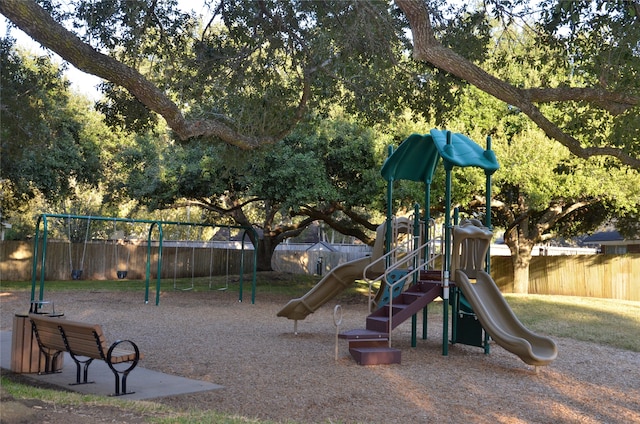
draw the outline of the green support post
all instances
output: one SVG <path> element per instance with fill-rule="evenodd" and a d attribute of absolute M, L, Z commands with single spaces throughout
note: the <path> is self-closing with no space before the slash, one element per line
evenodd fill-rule
<path fill-rule="evenodd" d="M 392 223 L 393 195 L 393 177 L 388 181 L 387 188 L 387 201 L 386 226 L 385 249 L 385 253 L 389 252 L 391 249 Z M 388 146 L 388 158 L 393 154 L 393 146 Z M 388 259 L 385 266 L 389 266 Z"/>
<path fill-rule="evenodd" d="M 444 165 L 446 173 L 445 184 L 445 252 L 443 277 L 444 281 L 443 286 L 443 344 L 442 348 L 444 357 L 448 355 L 448 337 L 449 339 L 448 328 L 449 321 L 448 314 L 449 290 L 451 246 L 451 202 L 452 180 L 452 169 L 453 165 L 448 161 L 444 161 Z M 447 145 L 451 145 L 451 132 L 447 131 L 446 137 Z"/>
<path fill-rule="evenodd" d="M 485 223 L 486 227 L 492 230 L 491 213 L 492 185 L 492 171 L 485 170 L 486 180 L 486 204 Z M 489 354 L 490 352 L 489 337 L 485 330 L 484 339 L 484 353 Z M 490 274 L 491 268 L 490 246 L 486 254 L 486 272 Z M 490 136 L 487 136 L 486 140 L 487 142 L 487 146 L 486 150 L 490 155 L 492 152 L 492 147 L 491 145 L 492 141 Z"/>
<path fill-rule="evenodd" d="M 426 306 L 423 310 L 423 320 L 422 335 L 422 339 L 425 340 L 427 339 L 427 333 L 428 313 L 428 309 Z"/>
<path fill-rule="evenodd" d="M 430 241 L 434 235 L 430 233 L 430 225 L 431 216 L 430 218 L 431 190 L 431 178 L 427 178 L 425 182 L 426 186 L 425 193 L 425 198 L 424 225 L 425 229 L 424 232 L 425 240 L 422 240 L 423 243 Z M 427 307 L 423 308 L 422 331 L 422 339 L 425 340 L 427 339 Z M 424 258 L 425 256 L 425 261 L 429 260 L 431 253 L 428 243 L 425 247 Z"/>
<path fill-rule="evenodd" d="M 455 285 L 451 289 L 451 296 L 452 300 L 451 305 L 452 312 L 451 323 L 451 343 L 457 343 L 458 339 L 457 337 L 458 323 L 460 307 L 460 291 Z M 456 207 L 453 212 L 453 227 L 459 224 L 459 209 Z"/>
<path fill-rule="evenodd" d="M 417 251 L 422 241 L 420 237 L 420 206 L 416 203 L 414 207 L 413 243 L 412 250 Z M 416 348 L 417 344 L 417 313 L 411 316 L 412 329 L 411 346 Z M 414 272 L 412 279 L 412 284 L 415 285 L 419 279 L 419 270 L 422 266 L 419 260 L 419 258 L 414 256 L 412 265 L 414 270 L 418 269 L 417 273 Z"/>
<path fill-rule="evenodd" d="M 39 216 L 37 220 L 36 226 L 36 230 L 34 238 L 33 258 L 32 265 L 32 285 L 31 292 L 30 301 L 33 305 L 35 298 L 35 292 L 37 273 L 37 264 L 39 240 L 39 231 L 41 220 L 41 216 Z"/>

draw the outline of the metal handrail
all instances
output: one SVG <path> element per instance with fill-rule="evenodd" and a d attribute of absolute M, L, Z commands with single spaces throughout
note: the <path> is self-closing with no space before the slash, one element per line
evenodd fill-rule
<path fill-rule="evenodd" d="M 406 264 L 409 260 L 414 259 L 418 256 L 417 261 L 413 264 L 413 268 L 418 269 L 422 269 L 427 265 L 433 263 L 442 253 L 436 254 L 436 247 L 440 245 L 440 251 L 442 251 L 442 244 L 443 236 L 431 239 L 422 245 L 416 248 L 411 248 L 411 244 L 417 244 L 416 239 L 420 237 L 420 234 L 413 236 L 408 240 L 396 246 L 396 247 L 372 262 L 363 270 L 363 280 L 367 282 L 369 287 L 368 300 L 369 308 L 369 312 L 372 312 L 372 287 L 375 283 L 384 279 L 386 284 L 388 274 Z M 379 266 L 381 262 L 388 263 L 390 258 L 394 259 L 391 265 L 387 266 L 382 274 L 372 280 L 367 276 L 372 268 Z M 422 255 L 416 255 L 416 252 L 420 253 L 424 251 L 429 246 L 428 253 L 429 258 L 425 262 Z M 429 225 L 432 229 L 431 234 L 435 233 L 435 220 L 429 219 Z M 408 253 L 399 260 L 397 254 L 402 248 Z"/>
<path fill-rule="evenodd" d="M 389 283 L 386 279 L 384 281 L 388 288 L 390 296 L 388 305 L 389 315 L 389 319 L 388 323 L 389 327 L 388 336 L 388 346 L 391 347 L 391 335 L 393 327 L 393 290 L 402 283 L 403 287 L 409 279 L 414 277 L 414 275 L 433 262 L 441 255 L 432 256 L 432 257 L 420 266 L 412 269 L 404 276 L 393 283 Z M 412 256 L 418 255 L 419 259 L 422 255 L 422 250 L 431 244 L 435 247 L 436 238 L 426 242 L 412 253 Z"/>
<path fill-rule="evenodd" d="M 389 256 L 394 255 L 395 251 L 405 246 L 399 246 L 381 257 L 367 266 L 363 273 L 363 279 L 369 284 L 369 312 L 372 312 L 372 291 L 373 286 L 376 282 L 383 281 L 391 289 L 396 287 L 399 281 L 406 281 L 418 271 L 424 269 L 434 262 L 440 255 L 434 255 L 435 247 L 439 244 L 437 239 L 432 239 L 414 249 L 410 250 L 402 259 L 397 261 L 385 269 L 385 272 L 373 279 L 367 278 L 367 272 L 373 265 Z M 414 261 L 412 265 L 406 268 L 410 270 L 406 275 L 400 278 L 397 283 L 389 284 L 387 278 L 388 274 L 404 266 L 410 261 Z M 431 247 L 430 252 L 430 258 L 424 262 L 423 257 L 423 253 L 427 247 Z"/>
<path fill-rule="evenodd" d="M 382 280 L 387 287 L 389 295 L 389 321 L 388 344 L 391 348 L 391 331 L 393 327 L 393 293 L 395 288 L 401 284 L 404 285 L 418 273 L 422 270 L 428 268 L 437 258 L 442 256 L 442 244 L 444 238 L 441 233 L 439 237 L 431 239 L 416 248 L 408 249 L 406 248 L 419 236 L 415 236 L 406 242 L 399 245 L 368 265 L 363 272 L 363 279 L 368 282 L 369 288 L 369 312 L 372 312 L 372 291 L 373 284 Z M 407 249 L 407 254 L 401 259 L 396 261 L 385 269 L 384 273 L 374 279 L 367 278 L 367 271 L 384 260 L 386 264 L 387 258 L 393 257 L 397 259 L 396 254 L 400 249 Z M 393 283 L 389 283 L 387 278 L 388 274 L 411 262 L 413 264 L 407 267 L 408 271 L 406 275 L 403 276 Z M 435 222 L 430 219 L 430 224 L 434 229 L 433 233 L 435 233 Z M 428 252 L 428 258 L 425 262 L 423 252 Z M 440 254 L 435 254 L 437 246 L 440 246 Z"/>
<path fill-rule="evenodd" d="M 396 261 L 390 266 L 386 267 L 384 272 L 376 278 L 372 279 L 368 278 L 367 275 L 370 269 L 377 265 L 379 265 L 381 261 L 385 261 L 385 264 L 388 258 L 397 258 L 396 254 L 398 250 L 405 248 L 405 244 L 409 244 L 406 242 L 403 244 L 399 245 L 369 264 L 363 271 L 363 280 L 367 282 L 369 286 L 369 312 L 371 312 L 372 296 L 371 297 L 373 284 L 386 278 L 389 273 L 397 269 L 406 262 L 406 255 L 402 260 Z"/>

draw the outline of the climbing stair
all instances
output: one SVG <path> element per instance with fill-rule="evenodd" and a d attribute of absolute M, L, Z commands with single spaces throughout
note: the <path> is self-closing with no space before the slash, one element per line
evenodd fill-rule
<path fill-rule="evenodd" d="M 401 350 L 389 347 L 389 337 L 388 333 L 363 329 L 356 329 L 338 335 L 340 338 L 347 339 L 349 344 L 349 351 L 358 364 L 363 365 L 371 365 L 401 363 Z"/>
<path fill-rule="evenodd" d="M 339 337 L 347 340 L 349 345 L 349 351 L 359 365 L 372 365 L 401 363 L 401 350 L 389 347 L 389 333 L 409 318 L 417 313 L 438 297 L 441 296 L 442 291 L 439 271 L 423 271 L 418 282 L 412 285 L 393 300 L 392 305 L 392 312 L 391 329 L 389 321 L 389 305 L 383 306 L 368 316 L 366 320 L 366 329 L 356 329 L 341 333 Z"/>

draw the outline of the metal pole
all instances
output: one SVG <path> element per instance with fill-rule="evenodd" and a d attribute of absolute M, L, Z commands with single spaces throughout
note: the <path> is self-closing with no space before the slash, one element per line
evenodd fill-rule
<path fill-rule="evenodd" d="M 387 254 L 391 249 L 392 225 L 392 212 L 393 204 L 392 206 L 393 192 L 393 177 L 387 182 L 387 208 L 386 227 L 385 248 Z M 393 146 L 388 146 L 388 158 L 393 154 Z M 389 259 L 387 259 L 387 263 L 384 265 L 389 266 Z"/>
<path fill-rule="evenodd" d="M 457 343 L 457 327 L 459 319 L 460 302 L 460 298 L 461 294 L 460 290 L 457 286 L 453 286 L 451 290 L 451 297 L 454 299 L 451 303 L 451 339 L 452 343 Z M 456 207 L 453 212 L 453 225 L 454 227 L 459 224 L 459 209 Z M 453 252 L 453 254 L 458 254 L 458 252 Z"/>
<path fill-rule="evenodd" d="M 486 227 L 492 230 L 491 215 L 491 209 L 492 187 L 492 173 L 485 171 L 486 177 L 486 215 L 485 217 Z M 490 274 L 490 246 L 486 254 L 486 272 Z M 491 143 L 492 141 L 490 136 L 487 136 L 487 151 L 491 151 Z"/>
<path fill-rule="evenodd" d="M 247 232 L 245 231 L 241 239 L 242 246 L 241 247 L 241 255 L 240 270 L 239 293 L 239 297 L 238 302 L 242 302 L 243 294 L 243 282 L 244 284 L 243 275 L 244 266 L 245 238 Z M 254 301 L 253 296 L 252 298 L 252 304 Z M 253 249 L 256 250 L 258 249 Z"/>
<path fill-rule="evenodd" d="M 442 347 L 444 356 L 448 355 L 448 312 L 449 290 L 451 243 L 451 202 L 452 180 L 452 171 L 453 165 L 447 161 L 443 161 L 446 173 L 445 190 L 445 252 L 443 278 L 443 345 Z M 451 132 L 447 130 L 446 139 L 447 144 L 451 144 Z"/>
<path fill-rule="evenodd" d="M 35 231 L 34 242 L 33 256 L 32 265 L 32 285 L 30 303 L 31 301 L 32 305 L 35 300 L 35 292 L 37 273 L 38 252 L 39 238 L 39 231 L 40 223 L 43 215 L 39 215 L 37 219 Z"/>
<path fill-rule="evenodd" d="M 420 231 L 420 207 L 417 202 L 414 206 L 414 217 L 412 247 L 412 252 L 419 252 L 421 244 Z M 417 313 L 412 315 L 411 320 L 411 347 L 417 347 Z M 418 256 L 414 258 L 412 263 L 414 270 L 421 268 L 423 266 L 418 255 Z M 413 274 L 413 284 L 416 284 L 419 279 L 419 275 L 420 271 L 419 270 Z"/>
<path fill-rule="evenodd" d="M 150 275 L 150 271 L 151 249 L 151 236 L 153 228 L 156 223 L 152 223 L 149 228 L 148 232 L 147 247 L 147 259 L 145 269 L 145 296 L 144 301 L 146 305 L 148 302 L 149 295 Z"/>
<path fill-rule="evenodd" d="M 158 305 L 160 300 L 161 282 L 162 257 L 163 251 L 163 232 L 162 223 L 160 222 L 158 223 L 159 237 L 159 248 L 158 253 L 157 270 L 156 293 L 156 298 L 155 302 L 156 306 Z"/>
<path fill-rule="evenodd" d="M 430 243 L 425 242 L 430 242 L 432 237 L 430 224 L 431 218 L 430 214 L 431 194 L 431 177 L 425 182 L 426 186 L 425 188 L 424 223 L 424 240 L 421 242 L 426 243 L 425 247 L 424 258 L 425 261 L 430 261 L 432 253 L 430 249 Z M 423 308 L 422 327 L 422 339 L 427 340 L 427 307 Z"/>
<path fill-rule="evenodd" d="M 43 215 L 44 219 L 43 220 L 43 244 L 42 253 L 41 268 L 40 283 L 39 298 L 39 302 L 43 302 L 44 300 L 45 271 L 47 241 L 48 235 L 48 223 L 47 216 Z"/>
<path fill-rule="evenodd" d="M 485 219 L 486 223 L 486 227 L 492 230 L 491 215 L 492 182 L 492 173 L 485 171 L 486 177 L 486 214 Z M 490 244 L 486 254 L 486 260 L 485 268 L 487 273 L 490 273 L 491 267 Z M 489 355 L 490 351 L 489 337 L 485 330 L 484 335 L 484 353 Z M 486 150 L 491 152 L 491 145 L 492 141 L 490 136 L 487 136 L 486 140 L 487 142 L 487 146 Z"/>

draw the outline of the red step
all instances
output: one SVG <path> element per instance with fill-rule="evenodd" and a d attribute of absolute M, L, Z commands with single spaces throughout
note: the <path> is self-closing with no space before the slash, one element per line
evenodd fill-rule
<path fill-rule="evenodd" d="M 349 349 L 350 353 L 359 365 L 377 365 L 401 363 L 401 350 L 388 347 L 359 347 Z"/>
<path fill-rule="evenodd" d="M 339 338 L 346 339 L 350 341 L 355 340 L 388 340 L 388 332 L 381 332 L 373 331 L 365 329 L 354 329 L 339 334 Z"/>
<path fill-rule="evenodd" d="M 347 339 L 349 343 L 349 351 L 359 365 L 375 365 L 401 363 L 401 350 L 388 347 L 390 329 L 389 324 L 389 305 L 379 309 L 367 317 L 366 329 L 351 330 L 339 335 L 340 338 Z M 442 291 L 440 283 L 440 272 L 427 271 L 420 276 L 426 280 L 413 285 L 394 300 L 392 306 L 393 328 L 398 326 L 407 319 L 415 314 L 436 298 L 441 295 Z"/>
<path fill-rule="evenodd" d="M 438 270 L 421 270 L 420 273 L 419 279 L 422 281 L 435 281 L 439 282 L 442 281 L 442 271 Z"/>
<path fill-rule="evenodd" d="M 389 330 L 389 319 L 388 314 L 384 316 L 375 316 L 371 315 L 366 318 L 366 326 L 367 330 L 373 331 L 386 332 Z"/>
<path fill-rule="evenodd" d="M 393 328 L 389 329 L 389 306 L 387 305 L 379 309 L 367 317 L 366 324 L 366 329 L 381 332 L 389 332 L 395 328 L 422 309 L 441 294 L 441 288 L 439 283 L 424 282 L 414 285 L 395 299 L 392 305 Z"/>

